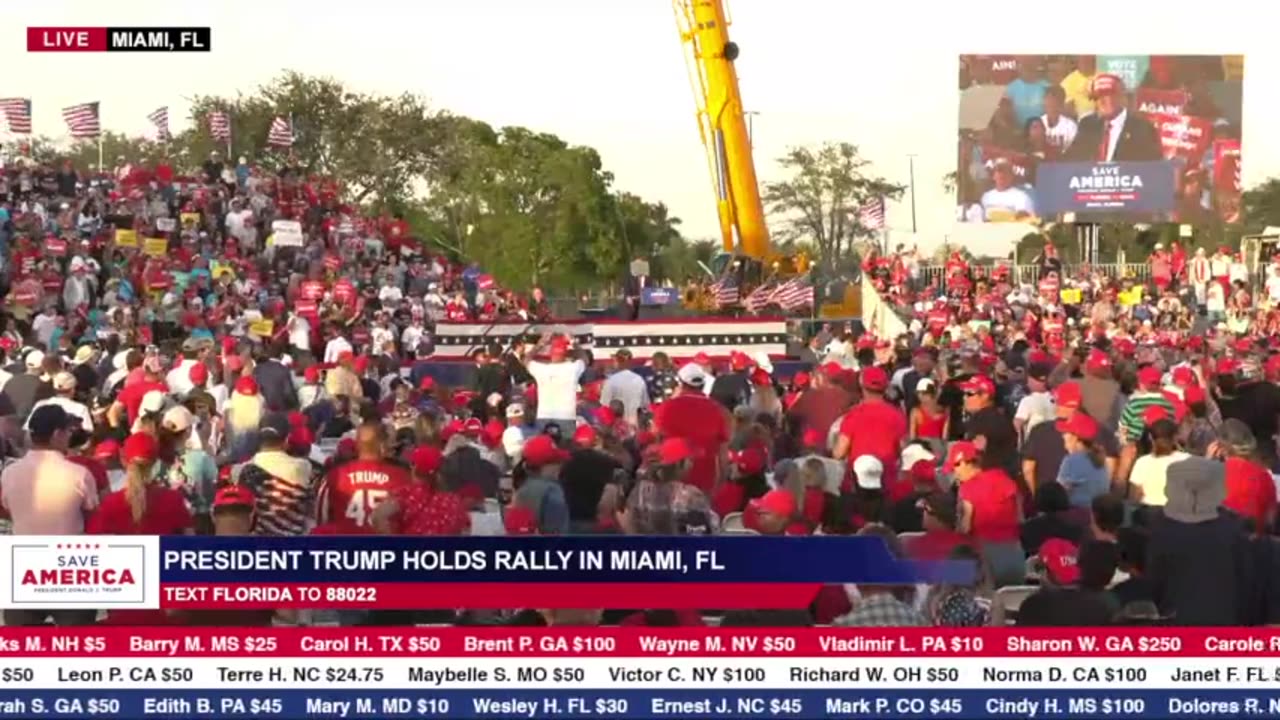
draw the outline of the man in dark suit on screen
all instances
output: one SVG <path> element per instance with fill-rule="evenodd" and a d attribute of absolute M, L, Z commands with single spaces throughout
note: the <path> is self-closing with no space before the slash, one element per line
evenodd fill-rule
<path fill-rule="evenodd" d="M 1100 74 L 1093 79 L 1089 92 L 1095 103 L 1095 112 L 1080 119 L 1076 136 L 1066 155 L 1066 160 L 1080 162 L 1114 162 L 1155 161 L 1163 158 L 1160 138 L 1154 127 L 1143 117 L 1128 108 L 1128 93 L 1122 80 L 1116 75 Z"/>

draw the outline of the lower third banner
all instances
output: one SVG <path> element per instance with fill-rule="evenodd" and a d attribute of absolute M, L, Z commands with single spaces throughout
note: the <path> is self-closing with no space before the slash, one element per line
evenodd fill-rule
<path fill-rule="evenodd" d="M 1120 215 L 1136 219 L 1156 220 L 1173 210 L 1175 202 L 1175 165 L 1170 160 L 1161 161 L 1093 163 L 1083 162 L 1041 163 L 1036 176 L 1036 196 L 1042 217 L 1070 212 L 1080 215 Z"/>
<path fill-rule="evenodd" d="M 273 718 L 277 720 L 319 720 L 391 718 L 396 716 L 466 718 L 520 717 L 582 719 L 704 718 L 711 719 L 775 718 L 810 719 L 834 717 L 876 719 L 963 718 L 969 720 L 1028 717 L 1124 720 L 1179 717 L 1215 718 L 1220 717 L 1280 718 L 1280 696 L 1275 691 L 1187 690 L 1120 690 L 1104 692 L 1089 690 L 870 690 L 858 688 L 834 688 L 827 690 L 707 690 L 611 690 L 554 691 L 542 690 L 337 690 L 226 691 L 145 690 L 22 690 L 7 692 L 0 702 L 0 720 L 26 720 L 32 716 L 52 720 L 86 720 L 105 716 L 165 720 L 241 718 Z"/>

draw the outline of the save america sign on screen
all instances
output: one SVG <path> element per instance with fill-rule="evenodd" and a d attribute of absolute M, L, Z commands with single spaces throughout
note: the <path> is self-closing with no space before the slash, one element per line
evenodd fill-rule
<path fill-rule="evenodd" d="M 1236 221 L 1240 213 L 1241 119 L 1244 56 L 1098 55 L 961 55 L 959 78 L 961 97 L 958 135 L 957 216 L 966 222 L 1031 221 L 1074 213 L 1081 220 L 1168 221 L 1195 224 L 1213 220 Z"/>

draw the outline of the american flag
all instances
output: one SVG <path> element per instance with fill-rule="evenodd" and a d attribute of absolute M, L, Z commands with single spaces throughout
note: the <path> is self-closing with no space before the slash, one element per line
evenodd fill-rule
<path fill-rule="evenodd" d="M 859 209 L 859 223 L 869 230 L 882 230 L 885 226 L 885 205 L 883 197 L 870 199 Z"/>
<path fill-rule="evenodd" d="M 286 148 L 291 147 L 294 141 L 293 131 L 291 122 L 285 118 L 277 116 L 272 122 L 268 134 L 268 144 L 275 147 L 282 147 Z"/>
<path fill-rule="evenodd" d="M 740 297 L 740 290 L 736 279 L 731 277 L 725 277 L 718 280 L 709 287 L 716 306 L 721 307 L 725 307 L 738 304 Z"/>
<path fill-rule="evenodd" d="M 221 111 L 211 111 L 208 117 L 208 121 L 210 133 L 213 138 L 220 141 L 228 141 L 231 137 L 231 128 L 230 119 L 228 113 Z"/>
<path fill-rule="evenodd" d="M 147 116 L 148 120 L 155 126 L 158 139 L 163 140 L 168 140 L 172 137 L 170 133 L 168 121 L 168 106 L 158 108 Z"/>
<path fill-rule="evenodd" d="M 0 100 L 0 109 L 6 120 L 10 132 L 17 134 L 30 134 L 32 131 L 31 100 L 24 98 L 7 98 Z"/>
<path fill-rule="evenodd" d="M 98 101 L 70 106 L 63 109 L 62 115 L 73 138 L 95 138 L 100 135 L 101 127 Z"/>
<path fill-rule="evenodd" d="M 798 276 L 779 286 L 770 301 L 777 304 L 785 311 L 791 311 L 806 307 L 814 306 L 815 294 L 814 288 L 805 276 Z"/>
<path fill-rule="evenodd" d="M 778 287 L 775 283 L 770 281 L 763 283 L 748 294 L 746 298 L 743 302 L 743 306 L 750 312 L 759 312 L 769 305 L 773 298 L 774 294 Z"/>

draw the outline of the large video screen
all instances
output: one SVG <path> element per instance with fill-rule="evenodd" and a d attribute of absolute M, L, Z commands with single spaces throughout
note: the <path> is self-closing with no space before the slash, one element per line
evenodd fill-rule
<path fill-rule="evenodd" d="M 1215 219 L 1233 223 L 1240 218 L 1241 115 L 1244 60 L 1242 55 L 961 55 L 959 72 L 960 102 L 958 163 L 956 180 L 959 221 L 982 222 L 1061 220 L 1068 213 L 1081 222 L 1122 221 L 1203 224 Z"/>

